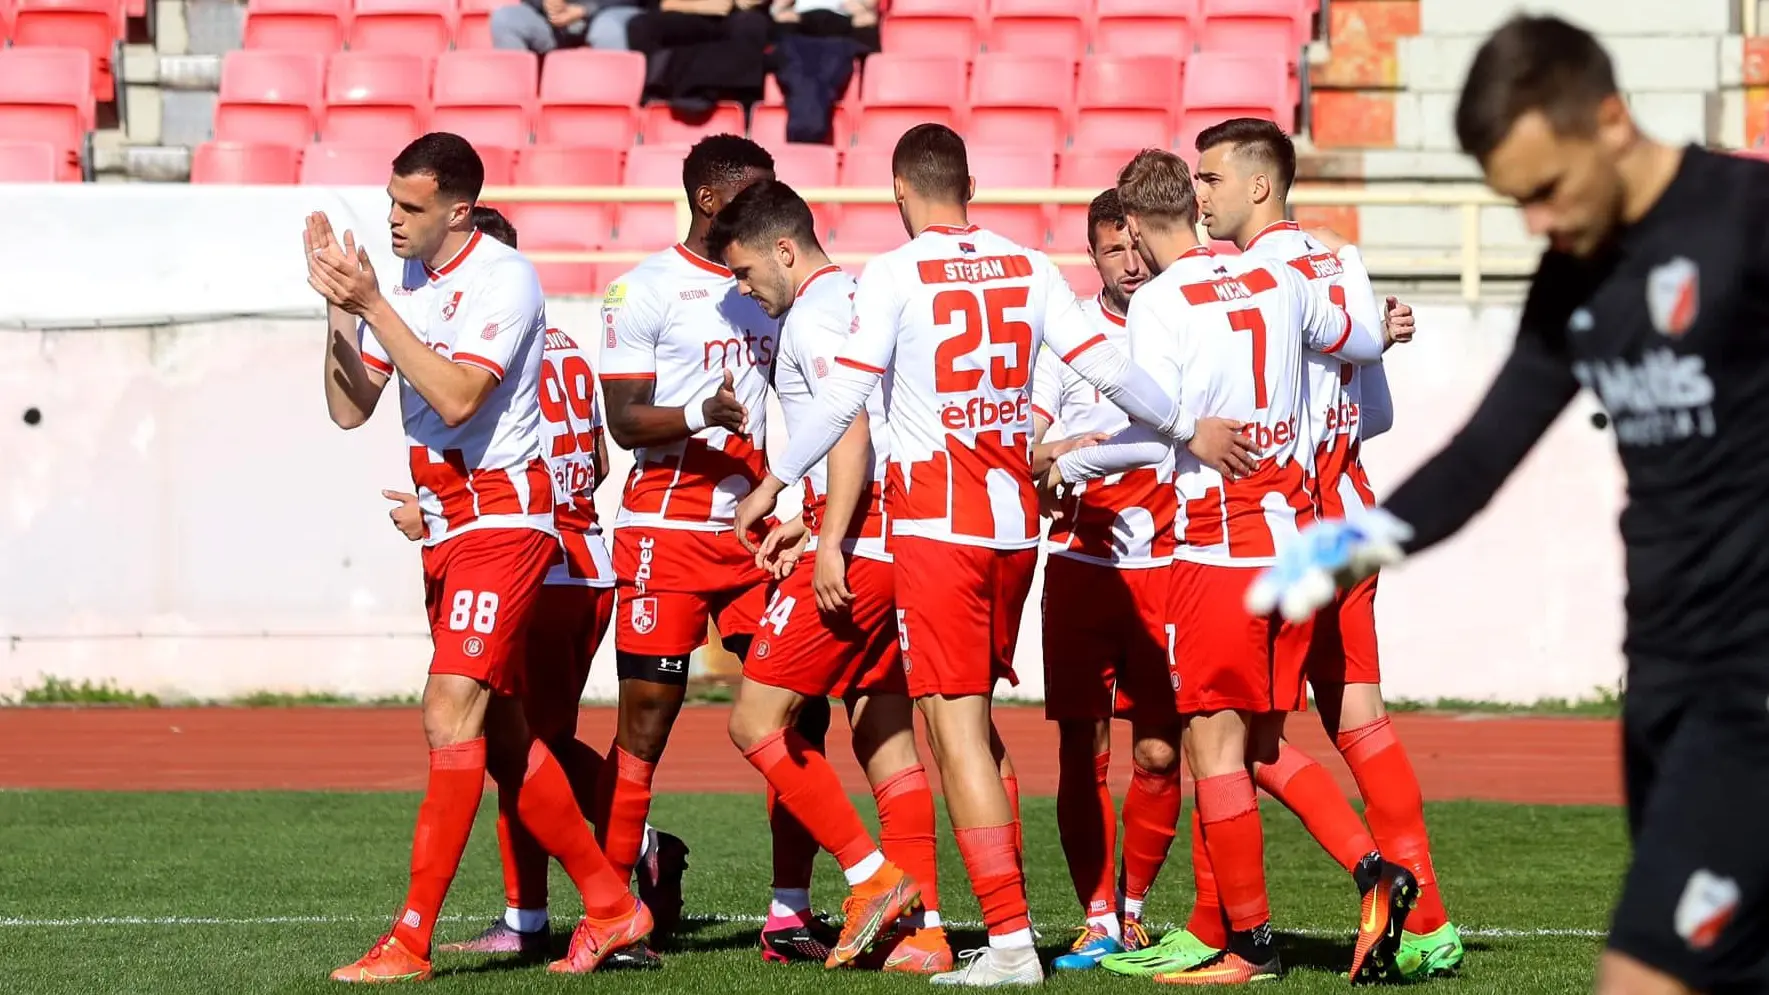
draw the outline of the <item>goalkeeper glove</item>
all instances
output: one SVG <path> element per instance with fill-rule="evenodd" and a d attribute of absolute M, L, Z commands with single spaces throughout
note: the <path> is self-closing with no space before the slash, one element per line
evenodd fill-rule
<path fill-rule="evenodd" d="M 1245 605 L 1249 613 L 1260 617 L 1279 610 L 1286 620 L 1296 623 L 1304 621 L 1335 598 L 1338 589 L 1350 587 L 1385 566 L 1396 564 L 1405 556 L 1400 545 L 1412 537 L 1412 528 L 1382 509 L 1373 509 L 1347 520 L 1325 519 L 1305 528 L 1280 552 L 1273 566 L 1261 571 L 1247 591 Z"/>

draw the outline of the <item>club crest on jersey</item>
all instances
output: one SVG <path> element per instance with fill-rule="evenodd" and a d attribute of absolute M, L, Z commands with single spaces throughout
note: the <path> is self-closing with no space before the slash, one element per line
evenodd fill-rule
<path fill-rule="evenodd" d="M 480 337 L 487 342 L 493 340 L 498 336 L 499 326 L 497 322 L 493 321 L 486 324 L 482 330 Z"/>
<path fill-rule="evenodd" d="M 476 658 L 482 655 L 485 650 L 484 640 L 477 636 L 469 636 L 463 642 L 462 651 L 467 657 Z"/>
<path fill-rule="evenodd" d="M 1699 276 L 1696 264 L 1685 257 L 1679 256 L 1652 269 L 1647 275 L 1646 292 L 1649 315 L 1655 328 L 1662 334 L 1671 337 L 1680 337 L 1692 326 L 1697 316 L 1699 296 Z"/>
<path fill-rule="evenodd" d="M 454 317 L 462 298 L 462 291 L 455 291 L 441 309 L 440 313 L 444 321 L 450 321 Z"/>
<path fill-rule="evenodd" d="M 634 632 L 640 635 L 648 634 L 655 629 L 657 622 L 657 599 L 653 597 L 642 597 L 634 600 L 631 604 L 630 623 Z"/>

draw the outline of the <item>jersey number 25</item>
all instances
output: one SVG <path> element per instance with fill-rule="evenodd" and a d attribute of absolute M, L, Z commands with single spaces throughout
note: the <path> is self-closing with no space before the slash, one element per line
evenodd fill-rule
<path fill-rule="evenodd" d="M 1029 379 L 1027 357 L 1031 350 L 1032 328 L 1028 322 L 1009 320 L 1005 314 L 1006 309 L 1026 307 L 1030 292 L 1024 285 L 985 289 L 980 295 L 975 291 L 954 289 L 942 291 L 933 298 L 933 321 L 936 326 L 949 327 L 962 321 L 962 327 L 939 344 L 935 356 L 935 389 L 941 393 L 966 393 L 976 390 L 983 378 L 982 369 L 957 369 L 957 360 L 972 354 L 984 341 L 985 333 L 990 344 L 1008 346 L 1008 355 L 989 355 L 988 366 L 991 386 L 999 390 L 1013 390 L 1025 387 Z"/>

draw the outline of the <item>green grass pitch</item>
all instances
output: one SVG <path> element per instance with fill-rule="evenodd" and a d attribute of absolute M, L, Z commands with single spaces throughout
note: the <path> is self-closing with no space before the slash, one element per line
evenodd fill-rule
<path fill-rule="evenodd" d="M 406 794 L 5 792 L 0 804 L 0 993 L 337 992 L 325 974 L 361 954 L 386 927 L 403 895 L 417 796 Z M 1427 983 L 1443 993 L 1569 993 L 1586 991 L 1627 852 L 1622 812 L 1612 808 L 1541 807 L 1463 802 L 1427 805 L 1438 873 L 1453 920 L 1463 928 L 1469 956 L 1460 977 Z M 906 992 L 926 989 L 923 979 L 762 964 L 755 946 L 757 921 L 769 894 L 769 846 L 761 797 L 711 794 L 659 796 L 651 821 L 684 837 L 692 849 L 686 888 L 689 922 L 661 972 L 616 972 L 564 979 L 513 959 L 438 955 L 437 993 L 606 992 Z M 1345 990 L 1356 890 L 1287 812 L 1267 805 L 1267 869 L 1286 978 L 1262 991 L 1303 993 Z M 1025 800 L 1027 864 L 1034 922 L 1046 960 L 1066 946 L 1080 917 L 1058 843 L 1053 798 Z M 437 936 L 445 941 L 476 933 L 503 904 L 489 794 Z M 942 839 L 943 911 L 961 947 L 980 944 L 977 909 L 948 836 Z M 1146 911 L 1154 924 L 1183 920 L 1191 905 L 1189 851 L 1183 832 Z M 1059 992 L 1154 990 L 1153 983 L 1096 973 L 1053 976 L 1046 987 Z M 554 869 L 554 945 L 561 951 L 579 908 L 569 883 Z M 844 890 L 833 862 L 823 857 L 813 894 L 819 909 L 838 909 Z"/>

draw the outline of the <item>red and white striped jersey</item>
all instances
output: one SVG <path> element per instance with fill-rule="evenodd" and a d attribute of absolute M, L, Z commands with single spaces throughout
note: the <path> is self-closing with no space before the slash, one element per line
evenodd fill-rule
<path fill-rule="evenodd" d="M 1039 542 L 1039 514 L 1030 465 L 1032 371 L 1038 349 L 1047 338 L 1060 357 L 1070 362 L 1106 339 L 1089 326 L 1070 289 L 1046 256 L 979 227 L 932 226 L 904 245 L 869 261 L 857 285 L 853 333 L 839 361 L 869 373 L 887 376 L 886 398 L 890 438 L 886 499 L 893 533 L 998 549 L 1035 548 Z"/>
<path fill-rule="evenodd" d="M 1176 559 L 1238 567 L 1271 563 L 1278 545 L 1314 517 L 1308 478 L 1313 449 L 1305 424 L 1303 354 L 1306 348 L 1331 355 L 1348 342 L 1353 331 L 1350 317 L 1289 266 L 1245 257 L 1217 257 L 1200 245 L 1133 294 L 1127 323 L 1133 361 L 1165 384 L 1178 385 L 1183 404 L 1194 417 L 1224 417 L 1246 422 L 1258 448 L 1255 473 L 1229 482 L 1186 450 L 1178 450 L 1176 468 L 1180 507 L 1175 521 L 1180 540 Z"/>
<path fill-rule="evenodd" d="M 829 375 L 852 329 L 856 281 L 833 264 L 813 273 L 799 286 L 796 299 L 782 320 L 779 356 L 775 371 L 775 388 L 789 436 L 801 431 L 807 418 L 814 417 L 817 383 Z M 851 554 L 889 562 L 883 490 L 889 447 L 884 398 L 885 387 L 882 381 L 865 402 L 875 460 L 872 480 L 862 510 L 853 517 L 842 549 Z M 813 535 L 808 549 L 815 549 L 827 490 L 827 457 L 811 468 L 805 477 L 804 520 Z"/>
<path fill-rule="evenodd" d="M 1367 390 L 1387 391 L 1380 365 L 1362 368 L 1332 357 L 1311 353 L 1305 357 L 1307 407 L 1315 451 L 1313 470 L 1320 514 L 1327 517 L 1344 518 L 1349 507 L 1363 510 L 1375 506 L 1375 496 L 1361 461 L 1363 400 Z M 1330 299 L 1367 328 L 1381 328 L 1381 314 L 1370 279 L 1359 263 L 1349 263 L 1301 230 L 1294 222 L 1284 221 L 1271 224 L 1249 240 L 1245 252 L 1254 258 L 1287 264 L 1312 281 L 1325 285 Z"/>
<path fill-rule="evenodd" d="M 578 343 L 563 330 L 546 329 L 539 397 L 543 423 L 543 452 L 555 489 L 555 518 L 565 559 L 551 568 L 544 583 L 605 588 L 615 586 L 615 577 L 592 496 L 596 485 L 598 436 L 603 424 L 592 367 Z"/>
<path fill-rule="evenodd" d="M 1058 516 L 1053 518 L 1044 546 L 1049 554 L 1128 569 L 1164 566 L 1171 560 L 1175 545 L 1174 521 L 1177 503 L 1171 449 L 1160 463 L 1077 484 L 1066 490 Z M 1047 346 L 1039 354 L 1034 375 L 1032 401 L 1034 413 L 1052 423 L 1046 441 L 1097 433 L 1114 435 L 1129 427 L 1132 419 L 1068 366 Z M 1080 303 L 1093 325 L 1113 344 L 1128 352 L 1126 318 L 1112 312 L 1098 298 Z"/>
<path fill-rule="evenodd" d="M 616 525 L 713 531 L 731 528 L 736 505 L 765 473 L 765 400 L 777 343 L 778 322 L 740 293 L 732 272 L 677 245 L 649 257 L 608 287 L 601 310 L 604 328 L 600 375 L 603 381 L 639 379 L 654 381 L 653 405 L 668 407 L 696 406 L 718 390 L 727 369 L 733 374 L 735 394 L 750 414 L 746 435 L 740 436 L 713 425 L 678 443 L 640 448 L 624 491 Z"/>
<path fill-rule="evenodd" d="M 532 528 L 555 534 L 553 490 L 540 445 L 538 388 L 546 317 L 544 299 L 534 267 L 517 251 L 475 230 L 455 258 L 434 271 L 420 260 L 411 260 L 382 287 L 394 310 L 419 340 L 444 357 L 491 372 L 499 381 L 477 412 L 463 424 L 450 428 L 403 376 L 399 377 L 401 413 L 409 449 L 410 470 L 426 529 L 425 543 L 432 546 L 467 531 L 486 528 Z M 365 366 L 392 377 L 396 372 L 387 352 L 363 321 L 358 332 Z"/>

